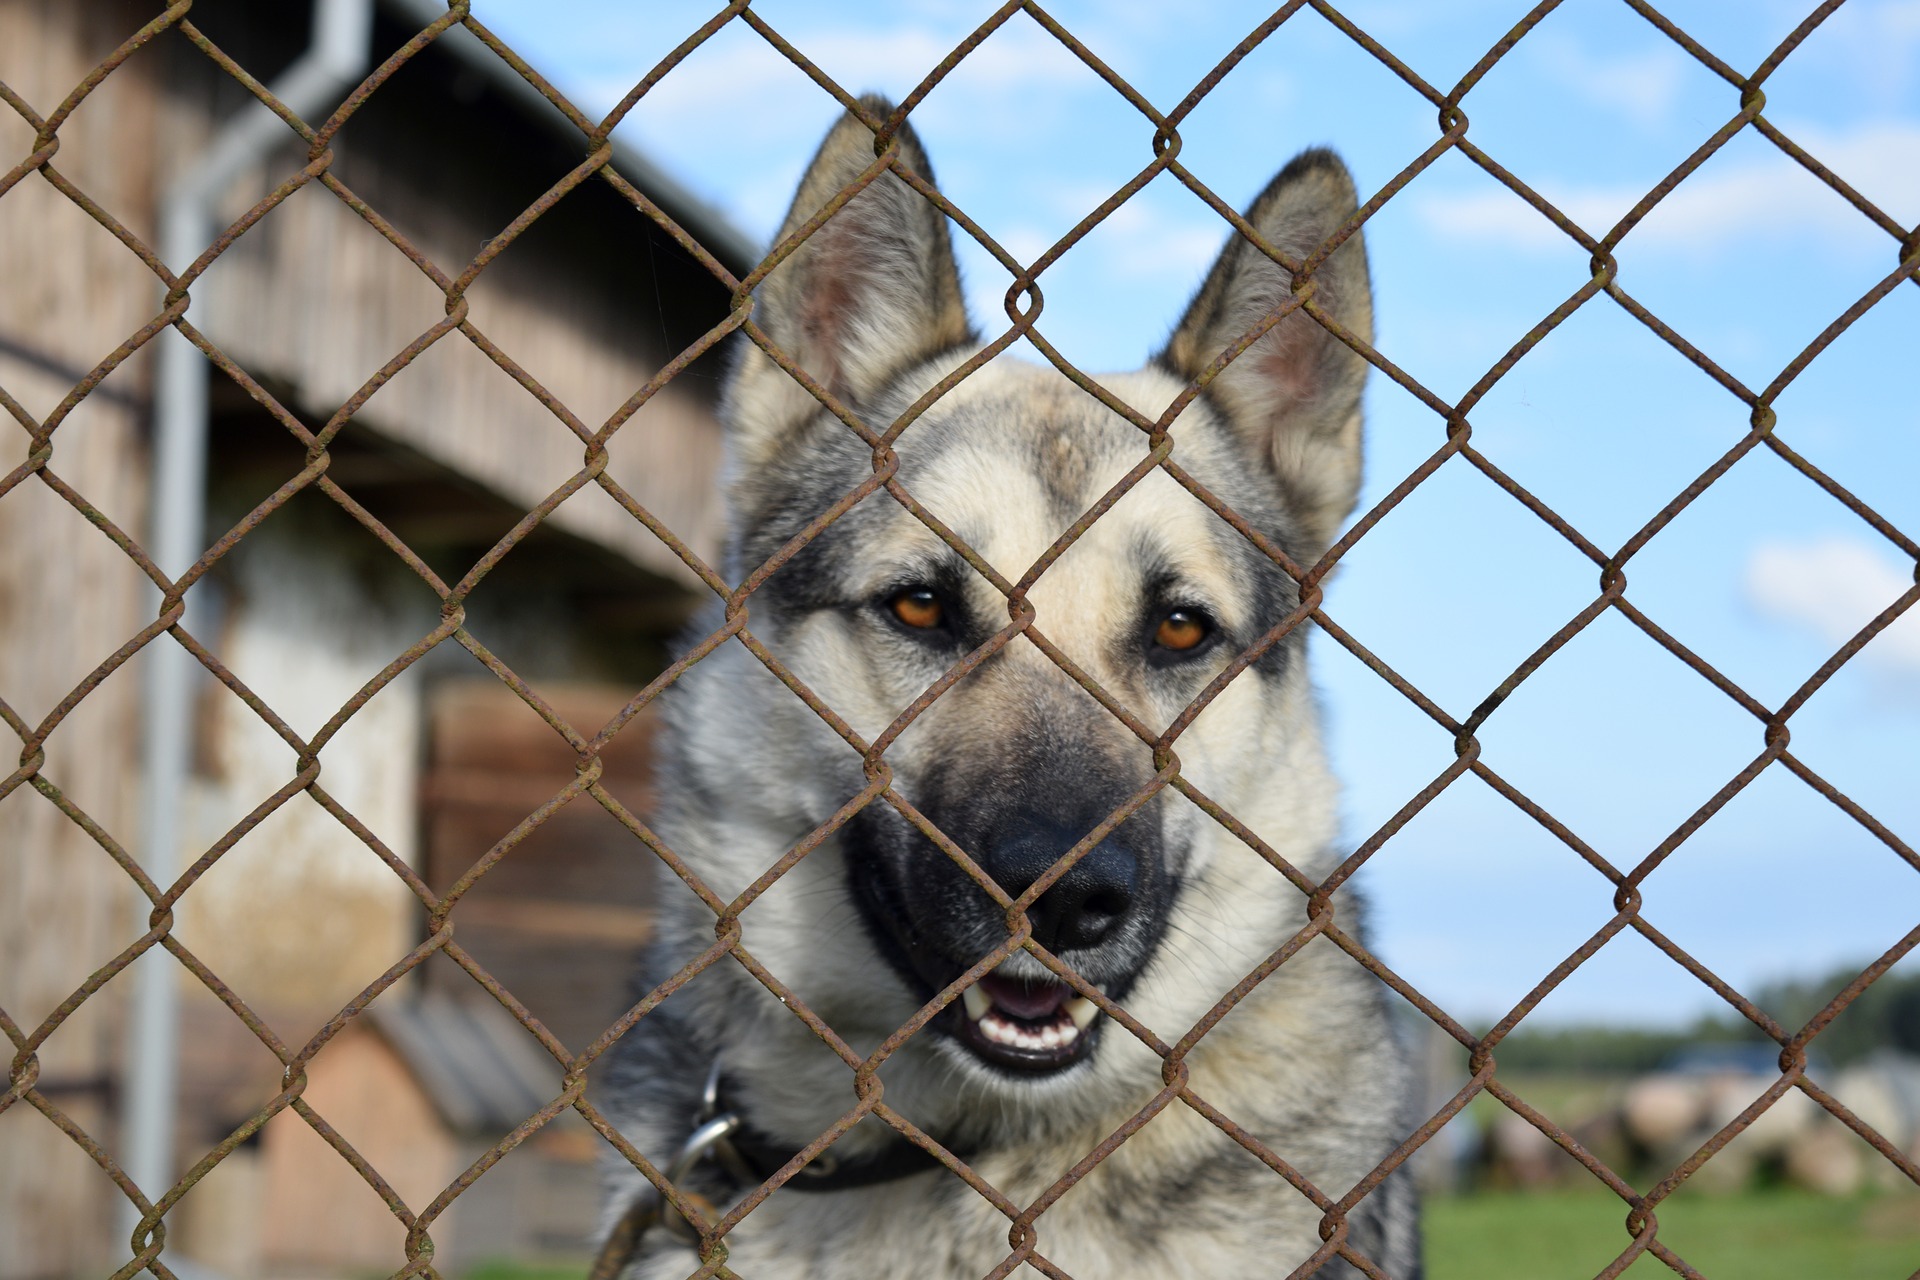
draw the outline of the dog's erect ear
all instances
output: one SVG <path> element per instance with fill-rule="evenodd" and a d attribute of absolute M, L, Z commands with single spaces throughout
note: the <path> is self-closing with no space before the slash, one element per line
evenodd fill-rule
<path fill-rule="evenodd" d="M 839 209 L 760 284 L 754 318 L 779 347 L 836 396 L 855 407 L 872 398 L 892 376 L 913 363 L 972 340 L 945 216 L 892 171 L 885 171 Z M 729 414 L 738 445 L 750 460 L 777 446 L 786 432 L 819 411 L 819 403 L 756 346 L 745 349 L 728 388 Z M 850 113 L 830 131 L 801 183 L 777 244 L 809 220 L 875 162 L 874 134 Z M 931 183 L 931 168 L 910 126 L 898 130 L 898 163 Z M 893 105 L 870 95 L 862 103 L 876 118 L 890 115 Z"/>
<path fill-rule="evenodd" d="M 1361 394 L 1367 363 L 1302 310 L 1296 310 L 1258 339 L 1215 377 L 1208 389 L 1233 426 L 1271 465 L 1315 557 L 1325 550 L 1355 501 L 1360 477 Z M 1288 272 L 1236 231 L 1159 359 L 1183 378 L 1196 377 L 1290 296 L 1292 283 Z M 1357 209 L 1353 184 L 1342 162 L 1330 151 L 1315 148 L 1295 157 L 1255 201 L 1246 219 L 1271 245 L 1300 262 L 1317 250 Z M 1312 272 L 1315 304 L 1356 337 L 1372 341 L 1372 308 L 1364 248 L 1357 232 Z"/>

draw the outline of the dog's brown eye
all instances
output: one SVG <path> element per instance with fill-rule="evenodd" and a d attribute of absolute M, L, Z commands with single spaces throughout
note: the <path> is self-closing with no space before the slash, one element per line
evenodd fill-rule
<path fill-rule="evenodd" d="M 1158 626 L 1154 635 L 1155 643 L 1168 650 L 1179 651 L 1191 650 L 1205 640 L 1210 630 L 1203 615 L 1189 610 L 1177 609 L 1168 613 Z"/>
<path fill-rule="evenodd" d="M 926 589 L 909 589 L 893 597 L 890 606 L 895 616 L 906 625 L 918 629 L 933 629 L 943 622 L 944 612 L 942 604 L 936 593 Z"/>

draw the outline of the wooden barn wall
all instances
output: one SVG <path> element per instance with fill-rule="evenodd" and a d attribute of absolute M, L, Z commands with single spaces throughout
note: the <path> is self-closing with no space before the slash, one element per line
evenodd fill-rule
<path fill-rule="evenodd" d="M 713 290 L 598 183 L 504 255 L 471 290 L 473 322 L 595 428 L 716 315 Z M 442 298 L 403 258 L 330 195 L 314 187 L 247 234 L 196 290 L 196 320 L 248 370 L 288 392 L 309 420 L 322 419 L 389 358 L 445 312 Z M 75 382 L 158 311 L 162 286 L 129 250 L 36 174 L 0 201 L 0 388 L 33 420 L 51 413 Z M 30 478 L 0 499 L 0 700 L 31 728 L 152 614 L 152 589 L 120 550 L 40 480 Z M 423 61 L 419 80 L 396 84 L 339 143 L 341 173 L 452 274 L 555 176 L 536 165 L 505 180 L 512 131 L 453 136 L 442 126 L 446 113 L 499 124 L 501 104 L 462 81 L 468 102 L 444 102 L 448 68 Z M 0 801 L 0 1007 L 25 1035 L 145 928 L 145 902 L 95 841 L 30 786 Z M 247 95 L 176 36 L 164 35 L 98 86 L 63 127 L 54 168 L 151 244 L 159 191 Z M 457 333 L 379 392 L 352 429 L 383 432 L 523 506 L 534 505 L 581 466 L 582 444 Z M 16 1104 L 0 1116 L 0 1278 L 26 1280 L 102 1273 L 127 1255 L 110 1228 L 118 1192 L 78 1146 L 33 1108 Z M 721 455 L 711 409 L 716 359 L 658 396 L 614 439 L 609 472 L 710 560 L 719 553 L 712 483 Z M 129 359 L 67 418 L 54 438 L 49 469 L 137 538 L 145 531 L 151 352 Z M 0 0 L 0 77 L 40 114 L 51 112 L 91 68 L 157 11 L 135 0 Z M 40 776 L 136 852 L 138 657 L 85 698 L 48 741 Z M 92 996 L 38 1051 L 41 1086 L 78 1122 L 113 1149 L 126 978 Z M 677 561 L 613 502 L 590 486 L 558 511 L 554 523 L 673 579 L 689 580 Z M 303 19 L 263 33 L 237 0 L 204 0 L 194 21 L 267 80 L 303 40 Z M 235 187 L 228 210 L 236 214 L 303 159 L 290 149 Z M 0 476 L 27 460 L 29 431 L 0 410 Z M 32 152 L 32 129 L 11 110 L 0 110 L 0 151 L 16 159 Z M 0 726 L 0 754 L 17 755 L 14 730 Z M 706 301 L 695 319 L 681 303 L 695 291 Z"/>
<path fill-rule="evenodd" d="M 670 358 L 725 314 L 725 292 L 603 181 L 595 177 L 562 199 L 488 266 L 467 292 L 471 324 L 573 412 L 589 431 L 597 430 Z M 314 185 L 300 192 L 244 236 L 211 270 L 195 320 L 244 367 L 292 385 L 300 413 L 318 424 L 447 312 L 442 291 L 337 196 Z M 579 160 L 578 149 L 511 116 L 495 91 L 481 92 L 445 51 L 431 51 L 386 84 L 339 135 L 335 173 L 451 278 Z M 584 446 L 567 426 L 460 332 L 449 333 L 374 394 L 355 421 L 441 462 L 525 508 L 538 504 L 583 466 Z M 720 527 L 713 489 L 722 453 L 713 407 L 718 357 L 710 357 L 657 393 L 612 439 L 607 473 L 711 563 L 718 556 Z M 676 557 L 610 497 L 590 483 L 555 512 L 552 522 L 686 586 L 697 582 Z M 304 160 L 291 148 L 236 185 L 224 209 L 236 218 Z"/>
<path fill-rule="evenodd" d="M 160 287 L 139 260 L 42 177 L 32 174 L 0 203 L 0 388 L 36 422 L 53 413 L 74 384 L 158 310 Z M 0 499 L 0 697 L 27 726 L 38 726 L 74 688 L 152 615 L 144 579 L 119 549 L 41 480 L 29 477 Z M 0 1010 L 29 1035 L 88 977 L 145 930 L 145 901 L 97 842 L 30 785 L 0 800 Z M 104 1173 L 41 1113 L 20 1102 L 0 1114 L 0 1273 L 10 1279 L 105 1273 L 111 1242 L 105 1228 L 117 1193 Z M 150 235 L 156 135 L 165 127 L 147 67 L 134 66 L 102 83 L 62 128 L 56 170 L 142 237 Z M 149 361 L 137 356 L 114 373 L 58 426 L 46 468 L 136 537 L 144 525 Z M 91 692 L 48 738 L 40 775 L 110 834 L 133 844 L 138 660 Z M 138 25 L 130 6 L 48 0 L 0 2 L 0 77 L 42 116 L 55 109 L 92 66 Z M 126 980 L 124 976 L 93 996 L 38 1048 L 40 1088 L 94 1137 L 110 1143 Z M 30 434 L 12 410 L 0 410 L 0 476 L 27 461 Z M 0 149 L 10 166 L 33 151 L 33 130 L 12 110 L 0 110 Z M 0 725 L 0 771 L 12 772 L 21 750 L 13 730 Z"/>

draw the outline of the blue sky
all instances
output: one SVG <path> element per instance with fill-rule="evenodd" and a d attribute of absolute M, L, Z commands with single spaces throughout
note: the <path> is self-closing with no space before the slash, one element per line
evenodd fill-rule
<path fill-rule="evenodd" d="M 1900 549 L 1764 449 L 1748 456 L 1628 563 L 1628 600 L 1766 704 L 1777 705 L 1914 577 Z M 1621 286 L 1736 377 L 1757 389 L 1897 263 L 1896 243 L 1751 129 L 1737 137 L 1626 237 L 1619 252 Z M 1759 722 L 1610 610 L 1520 688 L 1483 728 L 1484 759 L 1620 867 L 1635 864 L 1762 749 Z M 1472 413 L 1475 446 L 1604 549 L 1613 551 L 1747 430 L 1747 409 L 1609 299 L 1597 298 L 1523 359 Z M 1328 614 L 1458 717 L 1599 592 L 1592 563 L 1484 476 L 1455 458 L 1354 548 L 1329 596 Z M 1920 921 L 1920 873 L 1778 765 L 1683 844 L 1646 883 L 1646 918 L 1738 987 L 1874 957 Z M 1618 0 L 1569 0 L 1466 97 L 1471 139 L 1597 236 L 1738 109 L 1737 93 Z M 1611 915 L 1609 883 L 1509 803 L 1470 777 L 1454 785 L 1378 854 L 1366 875 L 1382 955 L 1456 1015 L 1495 1018 Z M 1149 161 L 1152 126 L 1037 24 L 1021 14 L 967 58 L 913 115 L 946 193 L 1015 254 L 1033 258 Z M 1455 399 L 1590 275 L 1586 253 L 1462 156 L 1446 155 L 1368 223 L 1381 351 L 1444 399 Z M 1432 107 L 1324 19 L 1303 11 L 1232 72 L 1182 127 L 1184 163 L 1239 207 L 1301 146 L 1336 146 L 1370 195 L 1439 136 Z M 771 234 L 835 105 L 753 31 L 734 22 L 639 103 L 620 132 L 757 237 Z M 1920 1 L 1853 0 L 1809 39 L 1768 82 L 1766 116 L 1904 226 L 1920 224 Z M 1778 398 L 1779 436 L 1911 536 L 1920 535 L 1920 416 L 1912 395 L 1920 341 L 1920 289 L 1908 283 L 1883 300 Z M 1157 346 L 1227 232 L 1222 221 L 1165 174 L 1045 273 L 1042 333 L 1089 370 L 1131 367 Z M 1870 644 L 1792 719 L 1794 752 L 1911 844 L 1920 837 L 1920 608 Z M 474 12 L 589 110 L 604 110 L 712 11 L 675 0 L 475 0 Z M 1451 761 L 1451 740 L 1325 636 L 1314 640 L 1351 840 L 1364 839 Z M 754 9 L 849 90 L 904 94 L 993 7 L 950 0 L 827 4 L 770 2 Z M 1168 109 L 1265 15 L 1258 5 L 1075 1 L 1048 10 L 1159 108 Z M 1614 941 L 1542 1005 L 1539 1020 L 1680 1021 L 1714 1005 L 1711 992 L 1635 936 Z M 1518 3 L 1352 2 L 1342 10 L 1431 82 L 1447 89 L 1527 7 Z M 1754 68 L 1810 4 L 1673 0 L 1664 12 L 1735 68 Z M 1369 506 L 1444 442 L 1441 419 L 1378 375 L 1369 389 Z M 974 317 L 993 332 L 1009 277 L 961 236 Z"/>

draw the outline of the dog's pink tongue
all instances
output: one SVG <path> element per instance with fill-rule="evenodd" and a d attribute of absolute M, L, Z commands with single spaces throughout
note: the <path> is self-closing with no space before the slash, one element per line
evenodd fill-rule
<path fill-rule="evenodd" d="M 1060 982 L 1029 983 L 1018 979 L 1004 978 L 996 974 L 987 974 L 979 983 L 982 990 L 1000 1010 L 1014 1017 L 1029 1021 L 1042 1021 L 1052 1019 L 1071 996 L 1071 989 Z"/>

